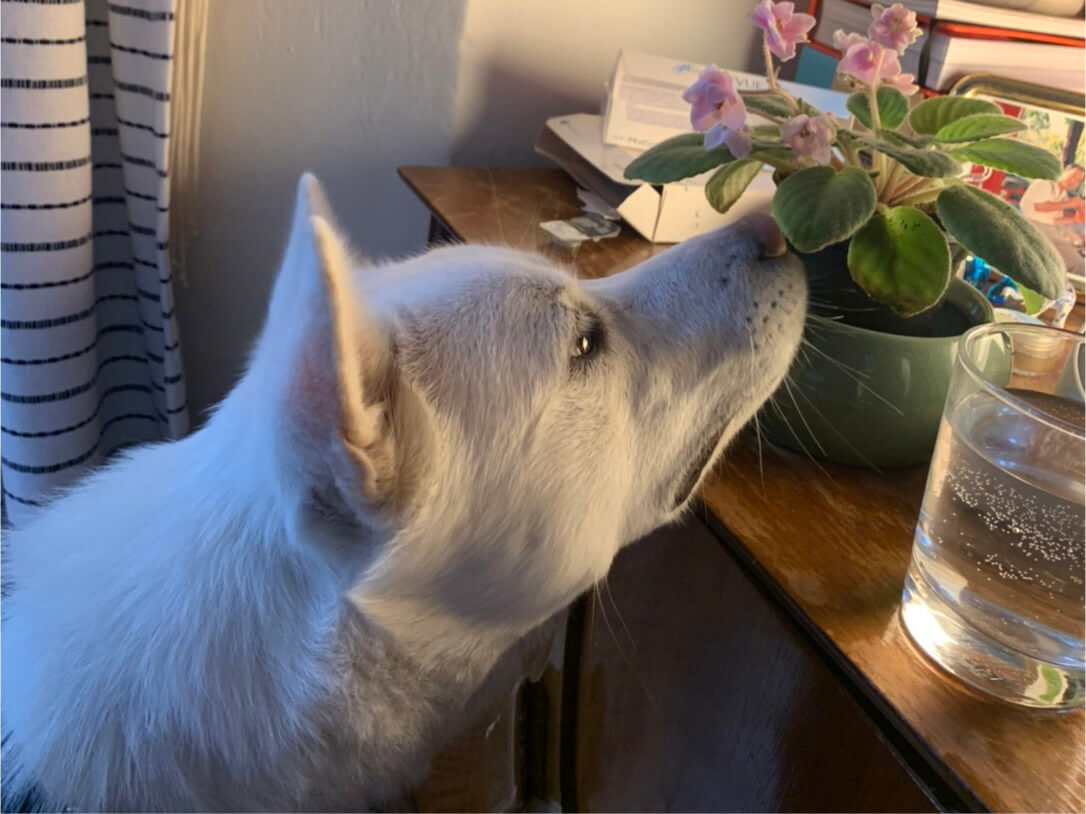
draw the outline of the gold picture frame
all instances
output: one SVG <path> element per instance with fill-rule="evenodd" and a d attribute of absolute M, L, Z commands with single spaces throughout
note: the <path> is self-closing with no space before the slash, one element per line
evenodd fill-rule
<path fill-rule="evenodd" d="M 1055 111 L 1075 116 L 1086 117 L 1086 96 L 1061 89 L 1053 88 L 1013 79 L 990 73 L 975 73 L 961 77 L 949 90 L 950 95 L 974 96 L 981 95 L 996 97 L 1010 101 L 1051 109 Z"/>

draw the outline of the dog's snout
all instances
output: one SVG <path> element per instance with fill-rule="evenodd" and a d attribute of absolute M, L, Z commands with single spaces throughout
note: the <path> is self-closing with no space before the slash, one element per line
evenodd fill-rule
<path fill-rule="evenodd" d="M 753 213 L 743 218 L 742 222 L 759 243 L 761 247 L 760 257 L 773 258 L 783 256 L 788 250 L 787 243 L 778 225 L 771 215 L 764 213 Z"/>

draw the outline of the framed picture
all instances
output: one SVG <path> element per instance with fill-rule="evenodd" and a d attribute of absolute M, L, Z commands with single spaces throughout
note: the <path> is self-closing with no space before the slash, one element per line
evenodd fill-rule
<path fill-rule="evenodd" d="M 1027 179 L 1011 173 L 973 165 L 968 180 L 1018 208 L 1057 248 L 1066 263 L 1069 278 L 1080 295 L 1086 283 L 1084 268 L 1086 209 L 1083 192 L 1086 185 L 1086 162 L 1084 158 L 1086 111 L 1084 96 L 988 74 L 974 74 L 964 77 L 955 84 L 949 93 L 988 99 L 999 105 L 1005 114 L 1022 120 L 1028 127 L 1012 136 L 1060 155 L 1064 170 L 1057 180 Z"/>

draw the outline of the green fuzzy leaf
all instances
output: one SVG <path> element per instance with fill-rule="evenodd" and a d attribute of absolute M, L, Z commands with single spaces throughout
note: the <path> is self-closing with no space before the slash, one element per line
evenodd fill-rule
<path fill-rule="evenodd" d="M 880 138 L 895 146 L 904 147 L 911 147 L 921 149 L 928 147 L 933 143 L 933 138 L 929 136 L 907 136 L 895 130 L 881 129 L 878 134 Z"/>
<path fill-rule="evenodd" d="M 951 151 L 951 155 L 959 159 L 1010 172 L 1025 178 L 1037 178 L 1056 180 L 1062 172 L 1062 165 L 1057 157 L 1045 150 L 1017 140 L 1001 138 L 994 138 L 975 142 Z"/>
<path fill-rule="evenodd" d="M 953 157 L 940 151 L 918 149 L 906 146 L 897 146 L 886 141 L 865 136 L 857 135 L 858 140 L 871 148 L 891 157 L 915 175 L 934 178 L 955 177 L 961 174 L 961 166 Z"/>
<path fill-rule="evenodd" d="M 772 91 L 751 91 L 749 92 L 741 92 L 740 95 L 748 110 L 776 118 L 790 118 L 796 114 L 786 98 Z"/>
<path fill-rule="evenodd" d="M 725 165 L 715 172 L 706 183 L 705 188 L 706 197 L 715 210 L 724 213 L 736 202 L 760 171 L 763 165 L 761 161 L 750 159 L 743 159 Z"/>
<path fill-rule="evenodd" d="M 780 142 L 780 129 L 778 125 L 774 124 L 757 125 L 751 129 L 752 138 L 767 141 L 771 141 Z"/>
<path fill-rule="evenodd" d="M 963 247 L 1017 282 L 1038 292 L 1049 299 L 1055 299 L 1063 293 L 1067 269 L 1059 254 L 1049 241 L 1012 206 L 982 190 L 963 184 L 957 184 L 943 190 L 936 201 L 936 211 L 943 226 Z"/>
<path fill-rule="evenodd" d="M 935 141 L 945 143 L 969 142 L 1020 131 L 1026 129 L 1026 124 L 1020 120 L 1007 116 L 981 113 L 966 116 L 942 127 L 935 135 Z"/>
<path fill-rule="evenodd" d="M 885 128 L 897 128 L 903 122 L 908 111 L 908 101 L 902 93 L 894 88 L 885 85 L 879 87 L 877 93 L 877 100 L 881 126 Z M 847 109 L 865 126 L 871 129 L 872 125 L 869 96 L 866 91 L 851 94 L 846 103 Z"/>
<path fill-rule="evenodd" d="M 803 252 L 813 252 L 848 238 L 871 217 L 876 205 L 876 195 L 874 187 L 866 172 L 854 167 L 846 168 L 839 173 L 829 166 L 817 166 L 800 170 L 790 175 L 780 183 L 773 200 L 773 213 L 785 236 L 796 249 Z"/>
<path fill-rule="evenodd" d="M 700 133 L 687 133 L 668 139 L 644 152 L 628 165 L 624 173 L 625 178 L 656 184 L 669 183 L 696 175 L 736 159 L 724 145 L 707 151 L 703 146 L 704 136 Z"/>
<path fill-rule="evenodd" d="M 873 299 L 887 305 L 905 317 L 918 313 L 937 303 L 949 283 L 951 267 L 950 251 L 943 233 L 931 218 L 913 207 L 899 206 L 884 212 L 876 212 L 868 222 L 854 234 L 849 246 L 847 263 L 853 280 Z"/>
<path fill-rule="evenodd" d="M 926 100 L 917 105 L 908 116 L 909 123 L 915 132 L 922 135 L 933 135 L 948 124 L 964 117 L 976 114 L 989 114 L 998 115 L 1003 112 L 997 105 L 989 101 L 961 96 L 944 96 Z"/>

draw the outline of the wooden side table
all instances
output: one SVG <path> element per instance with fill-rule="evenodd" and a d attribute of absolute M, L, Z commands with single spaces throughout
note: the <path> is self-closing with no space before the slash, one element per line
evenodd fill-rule
<path fill-rule="evenodd" d="M 703 516 L 675 529 L 664 530 L 620 553 L 608 582 L 617 614 L 604 594 L 581 606 L 580 633 L 567 642 L 561 777 L 566 807 L 588 810 L 787 810 L 948 810 L 1082 811 L 1086 805 L 1084 712 L 1050 713 L 1014 708 L 977 696 L 933 667 L 910 642 L 900 625 L 897 609 L 926 475 L 926 466 L 880 472 L 813 462 L 783 450 L 757 447 L 750 435 L 740 437 L 702 491 Z M 431 239 L 507 244 L 548 254 L 586 278 L 616 273 L 668 247 L 648 243 L 625 229 L 620 237 L 571 251 L 553 246 L 537 226 L 543 220 L 572 217 L 579 211 L 573 183 L 560 171 L 403 167 L 399 173 L 432 213 Z"/>

